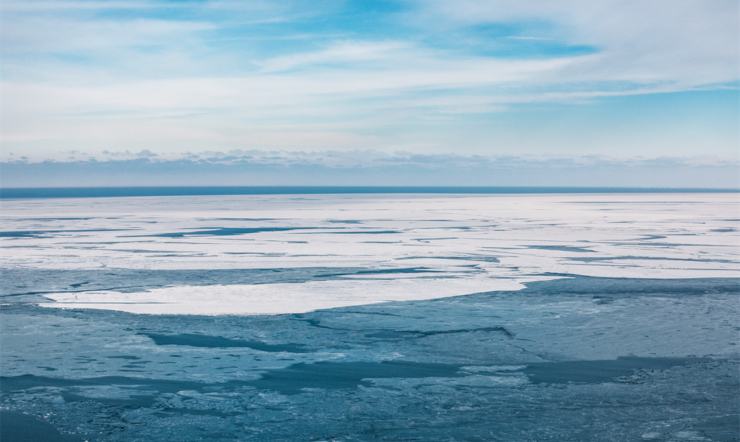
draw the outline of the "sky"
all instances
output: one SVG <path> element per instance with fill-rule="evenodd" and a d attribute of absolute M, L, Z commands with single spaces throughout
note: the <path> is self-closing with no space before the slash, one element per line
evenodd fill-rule
<path fill-rule="evenodd" d="M 173 183 L 167 171 L 185 164 L 179 173 L 202 185 L 239 182 L 214 179 L 213 166 L 234 166 L 223 173 L 237 177 L 256 167 L 278 184 L 354 183 L 350 170 L 368 168 L 386 172 L 367 175 L 368 184 L 382 184 L 389 169 L 437 182 L 442 174 L 451 183 L 486 185 L 485 173 L 473 184 L 465 171 L 471 168 L 521 170 L 520 180 L 565 170 L 577 174 L 596 167 L 625 170 L 617 185 L 629 185 L 637 170 L 673 170 L 656 185 L 677 186 L 694 167 L 696 185 L 737 187 L 740 108 L 739 10 L 737 0 L 362 0 L 270 1 L 192 0 L 170 1 L 144 0 L 2 0 L 1 7 L 2 185 L 142 182 L 164 185 Z M 312 178 L 295 180 L 295 167 L 313 167 Z M 53 162 L 60 179 L 50 180 L 42 164 Z M 597 174 L 582 185 L 604 185 Z M 492 185 L 522 185 L 502 179 Z"/>

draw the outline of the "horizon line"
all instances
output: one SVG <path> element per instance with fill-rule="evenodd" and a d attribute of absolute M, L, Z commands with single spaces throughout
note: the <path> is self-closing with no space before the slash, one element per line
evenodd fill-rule
<path fill-rule="evenodd" d="M 49 198 L 137 197 L 144 196 L 215 196 L 238 195 L 319 194 L 401 194 L 405 193 L 420 194 L 556 194 L 560 193 L 573 194 L 586 193 L 591 194 L 606 193 L 610 194 L 621 193 L 740 193 L 740 188 L 703 188 L 596 186 L 107 186 L 97 187 L 0 187 L 0 199 Z"/>

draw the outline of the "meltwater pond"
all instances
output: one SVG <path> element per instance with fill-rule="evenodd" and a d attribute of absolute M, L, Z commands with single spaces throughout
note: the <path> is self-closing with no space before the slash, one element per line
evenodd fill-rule
<path fill-rule="evenodd" d="M 159 200 L 51 202 L 45 207 L 17 200 L 3 210 L 8 231 L 36 233 L 3 237 L 0 437 L 4 441 L 191 441 L 214 440 L 271 441 L 411 441 L 738 441 L 740 433 L 740 356 L 737 348 L 740 312 L 736 219 L 730 214 L 735 200 L 709 195 L 704 203 L 682 203 L 679 197 L 657 206 L 639 202 L 656 196 L 596 195 L 507 199 L 490 197 L 375 197 L 296 202 L 273 196 L 215 200 L 211 197 L 180 204 Z M 240 233 L 210 234 L 217 218 L 224 229 L 246 229 Z M 268 306 L 274 314 L 250 314 Z"/>

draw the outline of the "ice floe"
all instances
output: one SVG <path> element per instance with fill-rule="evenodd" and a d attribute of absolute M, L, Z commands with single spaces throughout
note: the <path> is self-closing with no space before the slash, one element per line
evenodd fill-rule
<path fill-rule="evenodd" d="M 153 285 L 134 290 L 62 290 L 44 295 L 54 301 L 42 304 L 48 307 L 109 309 L 152 314 L 263 314 L 296 313 L 319 309 L 392 301 L 419 300 L 519 288 L 523 282 L 566 274 L 626 278 L 688 278 L 737 276 L 740 269 L 740 235 L 737 214 L 738 194 L 699 194 L 435 195 L 320 195 L 297 199 L 290 195 L 4 200 L 1 267 L 5 268 L 86 270 L 99 269 L 130 269 L 165 270 L 326 268 L 329 280 L 269 284 Z M 350 267 L 364 270 L 350 274 L 332 270 Z M 424 271 L 403 272 L 409 267 Z"/>

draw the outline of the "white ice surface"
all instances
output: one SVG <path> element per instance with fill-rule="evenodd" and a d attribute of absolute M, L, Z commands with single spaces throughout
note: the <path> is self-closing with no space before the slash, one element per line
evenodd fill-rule
<path fill-rule="evenodd" d="M 74 269 L 228 269 L 317 267 L 387 269 L 423 267 L 437 272 L 431 280 L 428 274 L 359 275 L 336 281 L 250 286 L 169 287 L 141 293 L 98 292 L 52 294 L 49 307 L 106 308 L 140 313 L 235 314 L 284 313 L 396 300 L 427 299 L 495 290 L 547 273 L 634 278 L 736 277 L 740 275 L 740 231 L 738 194 L 699 194 L 440 195 L 292 195 L 7 200 L 2 202 L 3 231 L 50 231 L 37 237 L 1 238 L 3 268 Z M 312 229 L 253 233 L 229 236 L 191 234 L 215 228 L 253 228 L 308 228 Z M 589 251 L 549 250 L 530 246 L 580 247 Z M 179 238 L 146 236 L 177 232 L 191 233 Z M 609 258 L 590 262 L 574 260 L 581 258 Z M 495 256 L 500 262 L 485 262 Z M 360 223 L 337 223 L 348 220 Z"/>
<path fill-rule="evenodd" d="M 308 312 L 312 310 L 396 301 L 424 300 L 497 290 L 517 290 L 525 287 L 514 280 L 500 280 L 489 278 L 471 278 L 467 279 L 426 279 L 422 280 L 406 279 L 367 281 L 322 281 L 302 283 L 287 283 L 248 285 L 184 286 L 155 289 L 148 292 L 129 293 L 109 292 L 62 293 L 49 295 L 56 303 L 40 304 L 47 307 L 93 308 L 123 311 L 142 314 L 178 314 L 201 315 L 239 314 L 256 315 Z"/>

